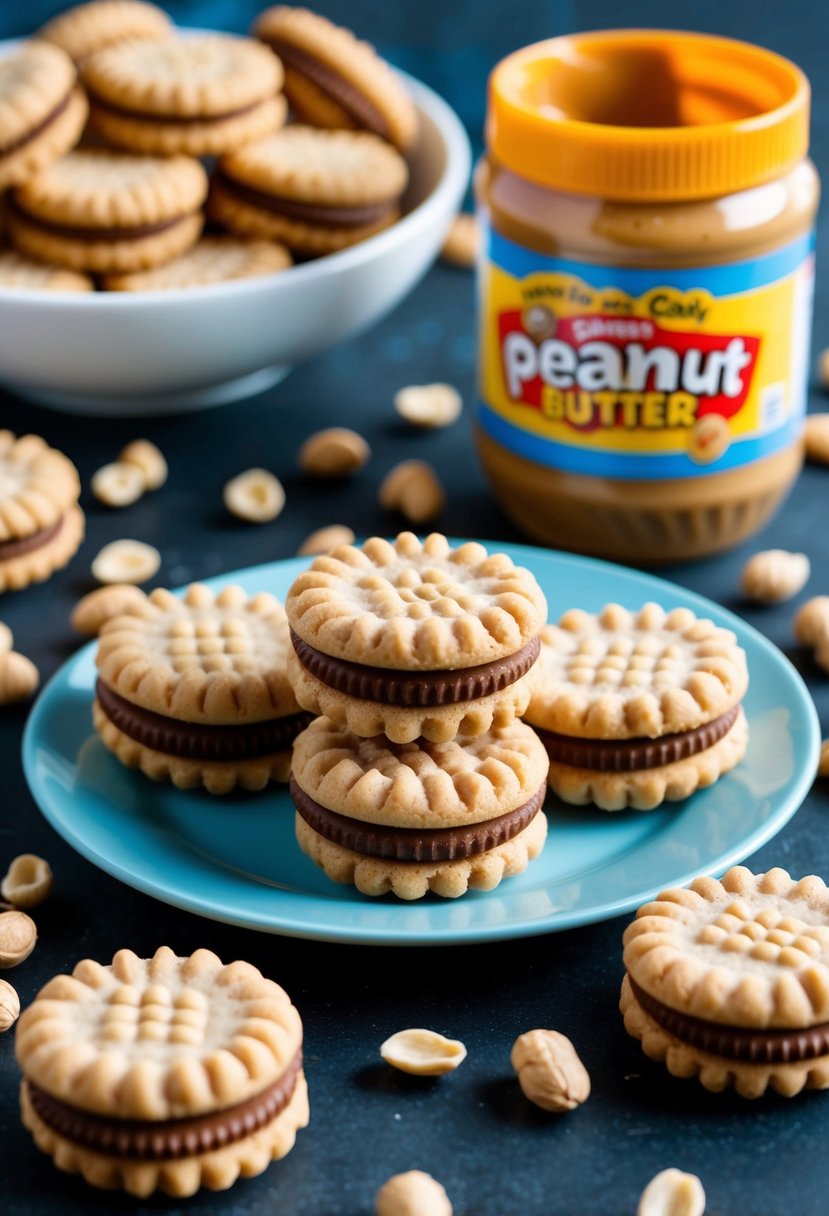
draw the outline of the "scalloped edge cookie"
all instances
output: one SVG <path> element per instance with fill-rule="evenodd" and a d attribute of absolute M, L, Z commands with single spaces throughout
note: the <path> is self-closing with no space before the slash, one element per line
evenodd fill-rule
<path fill-rule="evenodd" d="M 541 680 L 526 717 L 533 726 L 572 737 L 611 740 L 653 738 L 694 729 L 724 714 L 743 698 L 749 682 L 745 656 L 733 633 L 697 616 L 688 608 L 677 608 L 667 612 L 657 604 L 647 603 L 635 614 L 613 603 L 594 615 L 575 608 L 565 613 L 557 624 L 542 629 Z M 598 685 L 592 679 L 599 663 L 606 676 Z M 675 668 L 683 664 L 688 671 L 679 682 Z M 567 669 L 563 669 L 558 655 L 567 655 Z"/>
<path fill-rule="evenodd" d="M 132 39 L 159 40 L 173 36 L 173 28 L 170 18 L 160 7 L 140 0 L 90 0 L 65 10 L 50 20 L 37 31 L 36 37 L 59 47 L 79 64 L 96 52 L 122 41 Z"/>
<path fill-rule="evenodd" d="M 610 812 L 631 808 L 643 811 L 655 809 L 666 801 L 677 801 L 687 798 L 697 790 L 707 788 L 732 769 L 745 757 L 749 739 L 748 724 L 743 709 L 726 735 L 712 746 L 692 756 L 667 764 L 631 772 L 603 772 L 551 761 L 548 780 L 551 789 L 565 802 L 572 805 L 592 804 Z"/>
<path fill-rule="evenodd" d="M 305 710 L 329 718 L 338 726 L 364 737 L 382 734 L 394 743 L 405 744 L 423 737 L 434 743 L 446 743 L 458 735 L 479 736 L 493 728 L 503 726 L 524 714 L 530 701 L 539 670 L 537 661 L 526 674 L 502 690 L 485 697 L 457 703 L 425 708 L 410 708 L 352 697 L 326 685 L 304 667 L 292 650 L 288 657 L 288 672 L 298 704 Z"/>
<path fill-rule="evenodd" d="M 542 808 L 525 829 L 512 839 L 486 852 L 461 860 L 432 863 L 398 862 L 368 856 L 340 846 L 317 834 L 298 813 L 295 820 L 297 841 L 302 851 L 336 883 L 355 886 L 362 894 L 375 897 L 390 893 L 404 900 L 416 900 L 430 893 L 446 898 L 458 898 L 470 890 L 493 890 L 504 879 L 521 873 L 542 851 L 547 836 L 547 819 Z"/>
<path fill-rule="evenodd" d="M 8 430 L 0 430 L 0 481 L 5 467 L 10 483 L 0 497 L 0 542 L 25 539 L 52 526 L 78 502 L 81 486 L 76 468 L 63 453 L 50 447 L 43 438 L 30 434 L 19 436 Z"/>
<path fill-rule="evenodd" d="M 59 531 L 47 543 L 40 545 L 26 553 L 0 562 L 0 593 L 22 590 L 33 584 L 47 580 L 55 571 L 67 565 L 79 548 L 84 538 L 85 530 L 85 517 L 78 505 L 71 505 L 64 515 L 64 521 Z"/>

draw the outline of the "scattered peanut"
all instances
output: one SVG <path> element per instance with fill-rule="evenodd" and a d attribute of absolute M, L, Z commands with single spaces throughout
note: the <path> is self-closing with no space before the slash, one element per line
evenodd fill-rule
<path fill-rule="evenodd" d="M 139 439 L 129 443 L 121 452 L 119 456 L 119 461 L 137 467 L 143 475 L 144 489 L 150 491 L 156 490 L 166 483 L 168 476 L 168 468 L 166 460 L 157 446 L 145 439 Z"/>
<path fill-rule="evenodd" d="M 53 888 L 53 875 L 50 867 L 44 859 L 34 854 L 22 854 L 14 859 L 0 885 L 0 895 L 16 908 L 27 908 L 37 906 L 47 898 Z"/>
<path fill-rule="evenodd" d="M 824 387 L 829 387 L 829 348 L 822 350 L 819 356 L 819 374 L 821 382 Z"/>
<path fill-rule="evenodd" d="M 298 462 L 303 471 L 313 476 L 335 478 L 348 476 L 363 467 L 370 458 L 370 448 L 364 438 L 354 431 L 347 428 L 334 427 L 317 432 L 308 438 L 301 446 L 298 456 Z"/>
<path fill-rule="evenodd" d="M 766 603 L 780 602 L 791 598 L 804 588 L 809 578 L 811 569 L 808 557 L 802 553 L 793 553 L 779 548 L 755 553 L 745 565 L 741 578 L 742 590 L 749 599 Z"/>
<path fill-rule="evenodd" d="M 13 637 L 11 629 L 4 623 L 0 621 L 0 653 L 11 650 L 13 643 Z"/>
<path fill-rule="evenodd" d="M 445 498 L 443 489 L 432 466 L 420 460 L 410 460 L 399 463 L 391 469 L 381 484 L 379 492 L 379 503 L 386 510 L 398 510 L 409 522 L 418 525 L 435 519 L 443 509 Z"/>
<path fill-rule="evenodd" d="M 376 1197 L 376 1216 L 452 1216 L 452 1205 L 443 1186 L 428 1174 L 417 1169 L 391 1177 L 379 1190 Z"/>
<path fill-rule="evenodd" d="M 35 923 L 25 912 L 14 910 L 0 913 L 0 969 L 9 969 L 24 961 L 31 954 L 37 939 L 37 933 Z"/>
<path fill-rule="evenodd" d="M 476 217 L 472 214 L 461 212 L 453 220 L 441 249 L 441 259 L 459 268 L 470 269 L 474 267 L 478 250 L 480 236 Z"/>
<path fill-rule="evenodd" d="M 161 556 L 157 549 L 145 543 L 129 539 L 120 539 L 105 545 L 92 562 L 91 571 L 97 581 L 104 584 L 140 584 L 152 578 L 159 570 L 161 563 Z"/>
<path fill-rule="evenodd" d="M 819 761 L 818 772 L 818 776 L 823 777 L 829 777 L 829 739 L 822 741 Z"/>
<path fill-rule="evenodd" d="M 642 1193 L 637 1210 L 637 1216 L 703 1216 L 705 1208 L 705 1193 L 700 1179 L 695 1175 L 686 1173 L 674 1168 L 669 1168 L 656 1175 Z"/>
<path fill-rule="evenodd" d="M 455 422 L 462 412 L 463 404 L 461 396 L 453 386 L 441 382 L 427 385 L 404 387 L 396 393 L 394 400 L 395 409 L 399 415 L 414 426 L 433 429 L 448 426 Z"/>
<path fill-rule="evenodd" d="M 137 502 L 145 492 L 145 483 L 143 474 L 137 466 L 123 462 L 106 464 L 94 473 L 91 482 L 92 493 L 102 504 L 115 508 L 122 508 Z"/>
<path fill-rule="evenodd" d="M 16 703 L 28 698 L 36 691 L 40 680 L 38 669 L 30 659 L 14 651 L 0 652 L 0 706 Z"/>
<path fill-rule="evenodd" d="M 829 596 L 817 596 L 807 601 L 797 613 L 794 622 L 794 633 L 799 643 L 813 648 L 815 661 L 829 672 Z"/>
<path fill-rule="evenodd" d="M 75 606 L 70 617 L 70 623 L 77 631 L 90 635 L 97 635 L 103 625 L 108 619 L 144 605 L 147 600 L 145 593 L 136 586 L 129 584 L 113 584 L 99 588 L 83 597 Z"/>
<path fill-rule="evenodd" d="M 224 504 L 230 513 L 248 522 L 263 523 L 272 521 L 279 515 L 284 507 L 286 499 L 284 488 L 278 479 L 267 470 L 260 468 L 252 468 L 240 474 L 225 485 L 223 493 Z"/>
<path fill-rule="evenodd" d="M 0 980 L 0 1032 L 7 1031 L 16 1021 L 20 1012 L 20 1001 L 17 993 L 11 984 L 4 980 Z"/>
<path fill-rule="evenodd" d="M 352 544 L 356 538 L 354 532 L 346 526 L 338 525 L 331 525 L 317 530 L 308 536 L 302 543 L 297 552 L 299 556 L 311 556 L 329 552 L 339 546 Z"/>
<path fill-rule="evenodd" d="M 532 1103 L 547 1111 L 560 1112 L 573 1110 L 588 1098 L 591 1090 L 590 1078 L 573 1045 L 567 1037 L 553 1030 L 537 1029 L 522 1034 L 513 1045 L 510 1059 L 523 1093 Z"/>
<path fill-rule="evenodd" d="M 807 458 L 814 462 L 828 464 L 829 460 L 829 413 L 808 414 L 805 424 L 805 448 Z"/>
<path fill-rule="evenodd" d="M 437 1076 L 455 1070 L 467 1056 L 466 1046 L 458 1040 L 451 1040 L 436 1032 L 426 1029 L 416 1028 L 396 1032 L 380 1046 L 380 1053 L 385 1062 L 397 1069 L 414 1075 Z"/>

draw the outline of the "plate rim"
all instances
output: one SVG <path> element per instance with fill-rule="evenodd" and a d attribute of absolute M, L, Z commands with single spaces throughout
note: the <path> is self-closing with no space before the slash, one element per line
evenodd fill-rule
<path fill-rule="evenodd" d="M 505 923 L 456 929 L 450 927 L 418 933 L 386 926 L 344 928 L 281 914 L 267 919 L 252 911 L 245 914 L 226 910 L 200 894 L 183 896 L 175 888 L 129 871 L 94 848 L 54 807 L 37 774 L 36 729 L 55 685 L 94 650 L 97 643 L 93 638 L 63 662 L 42 688 L 28 716 L 22 737 L 21 754 L 23 772 L 31 797 L 47 822 L 80 856 L 119 881 L 172 907 L 219 922 L 275 935 L 340 944 L 401 947 L 471 945 L 538 936 L 605 921 L 632 911 L 665 887 L 664 881 L 626 897 L 604 901 L 584 910 L 564 910 L 539 920 L 509 920 Z M 782 666 L 798 696 L 807 726 L 807 763 L 801 763 L 791 782 L 791 790 L 780 808 L 739 843 L 719 854 L 704 870 L 694 869 L 669 882 L 671 886 L 684 886 L 699 873 L 718 875 L 761 848 L 793 818 L 813 784 L 822 736 L 817 711 L 805 680 L 786 654 L 761 632 L 728 608 L 662 576 L 604 560 L 518 542 L 481 540 L 491 552 L 506 548 L 514 560 L 531 561 L 536 555 L 582 569 L 618 573 L 650 590 L 664 587 L 674 595 L 679 592 L 693 609 L 713 613 L 723 624 L 747 636 L 775 665 Z M 291 556 L 233 570 L 201 580 L 208 586 L 229 582 L 244 582 L 256 577 L 265 568 L 307 565 L 306 558 Z M 452 546 L 466 543 L 463 538 L 449 537 Z"/>

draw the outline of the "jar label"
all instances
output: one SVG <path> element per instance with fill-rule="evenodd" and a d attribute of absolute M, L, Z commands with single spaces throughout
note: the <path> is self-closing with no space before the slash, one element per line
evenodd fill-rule
<path fill-rule="evenodd" d="M 813 276 L 813 238 L 810 234 L 759 258 L 704 268 L 658 269 L 613 268 L 540 255 L 488 229 L 480 282 L 480 425 L 497 443 L 532 461 L 571 472 L 622 479 L 657 480 L 700 476 L 743 466 L 791 445 L 800 432 L 805 411 Z"/>

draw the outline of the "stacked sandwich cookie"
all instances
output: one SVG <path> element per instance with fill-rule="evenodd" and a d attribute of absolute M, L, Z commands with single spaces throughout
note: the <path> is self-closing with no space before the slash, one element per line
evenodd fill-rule
<path fill-rule="evenodd" d="M 686 889 L 669 889 L 641 908 L 624 935 L 624 977 L 620 1006 L 628 1033 L 641 1041 L 644 1052 L 679 1078 L 697 1077 L 704 1087 L 715 1092 L 732 1086 L 745 1098 L 759 1098 L 770 1088 L 791 1097 L 805 1088 L 829 1088 L 829 893 L 821 877 L 809 876 L 797 881 L 780 868 L 756 875 L 744 867 L 734 867 L 720 880 L 700 876 Z"/>
<path fill-rule="evenodd" d="M 292 786 L 300 847 L 336 881 L 353 882 L 366 894 L 394 893 L 403 898 L 417 898 L 429 891 L 453 898 L 469 888 L 488 889 L 525 867 L 543 848 L 547 823 L 541 808 L 547 768 L 546 753 L 532 731 L 515 719 L 526 709 L 535 681 L 546 602 L 532 575 L 502 554 L 489 555 L 483 546 L 472 542 L 455 549 L 438 533 L 421 540 L 405 532 L 392 543 L 374 537 L 360 547 L 344 545 L 319 558 L 293 584 L 286 602 L 293 646 L 288 669 L 299 705 L 321 716 L 295 743 Z"/>
<path fill-rule="evenodd" d="M 310 1120 L 307 1089 L 302 1066 L 302 1022 L 285 991 L 245 961 L 225 964 L 207 949 L 182 958 L 163 946 L 148 960 L 121 949 L 107 967 L 86 958 L 69 974 L 52 978 L 19 1018 L 15 1050 L 23 1075 L 20 1093 L 22 1120 L 39 1146 L 63 1171 L 81 1174 L 89 1184 L 105 1189 L 120 1189 L 142 1198 L 160 1190 L 178 1198 L 192 1195 L 202 1187 L 224 1191 L 240 1177 L 253 1177 L 292 1150 L 297 1132 Z"/>
<path fill-rule="evenodd" d="M 203 787 L 217 795 L 234 789 L 261 790 L 272 780 L 288 780 L 291 743 L 311 718 L 300 711 L 287 677 L 286 662 L 290 645 L 284 608 L 265 592 L 250 599 L 239 587 L 225 587 L 218 595 L 195 583 L 181 599 L 160 588 L 102 626 L 97 655 L 98 678 L 93 709 L 94 723 L 105 745 L 128 767 L 137 768 L 155 780 L 170 780 L 179 788 Z"/>
<path fill-rule="evenodd" d="M 666 801 L 680 800 L 712 784 L 742 760 L 748 743 L 748 725 L 740 703 L 749 685 L 746 658 L 733 633 L 681 607 L 668 612 L 653 603 L 634 613 L 612 603 L 595 615 L 574 608 L 542 631 L 541 675 L 524 719 L 538 731 L 550 755 L 549 785 L 562 800 L 577 805 L 592 803 L 606 810 L 653 809 Z"/>
<path fill-rule="evenodd" d="M 81 488 L 76 469 L 66 456 L 48 446 L 43 439 L 32 435 L 17 437 L 8 431 L 0 431 L 0 592 L 23 589 L 33 583 L 45 580 L 56 570 L 66 565 L 80 546 L 84 533 L 84 517 L 78 503 Z"/>

